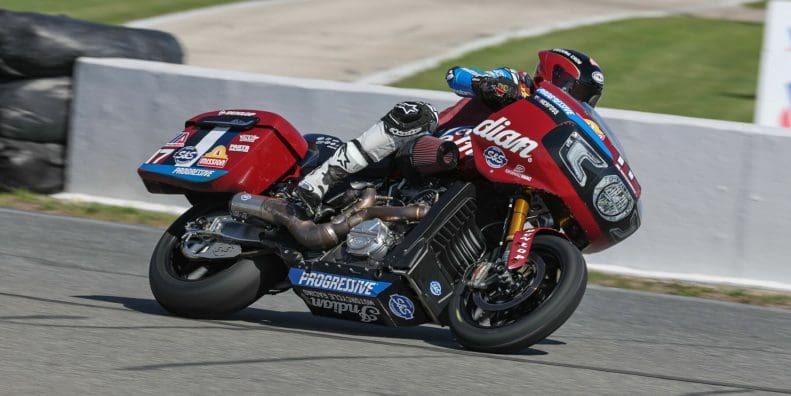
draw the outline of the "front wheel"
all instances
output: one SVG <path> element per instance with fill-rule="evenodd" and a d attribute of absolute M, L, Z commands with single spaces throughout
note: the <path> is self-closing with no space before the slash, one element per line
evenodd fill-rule
<path fill-rule="evenodd" d="M 218 318 L 243 309 L 254 302 L 286 276 L 285 266 L 278 256 L 268 256 L 207 262 L 189 260 L 181 252 L 180 247 L 186 224 L 200 217 L 208 218 L 228 214 L 218 207 L 200 205 L 190 209 L 178 218 L 163 235 L 156 246 L 151 258 L 149 270 L 149 283 L 156 300 L 168 311 L 176 315 L 195 318 Z"/>
<path fill-rule="evenodd" d="M 478 351 L 499 353 L 516 352 L 541 341 L 562 325 L 573 313 L 584 295 L 587 281 L 587 271 L 584 259 L 580 251 L 564 238 L 555 235 L 543 234 L 535 237 L 528 262 L 521 268 L 508 275 L 509 282 L 495 284 L 484 290 L 472 289 L 463 281 L 457 285 L 449 306 L 449 326 L 459 342 L 467 348 Z"/>

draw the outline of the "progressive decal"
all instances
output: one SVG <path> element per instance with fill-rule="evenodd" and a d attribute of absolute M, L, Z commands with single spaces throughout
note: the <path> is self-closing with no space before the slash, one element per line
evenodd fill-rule
<path fill-rule="evenodd" d="M 383 291 L 389 287 L 392 283 L 387 282 L 356 278 L 316 271 L 307 272 L 301 269 L 294 268 L 289 269 L 289 279 L 293 285 L 343 293 L 369 297 L 376 297 Z"/>
<path fill-rule="evenodd" d="M 574 122 L 587 134 L 591 136 L 599 148 L 612 160 L 613 156 L 611 152 L 606 146 L 595 131 L 591 128 L 589 124 L 571 109 L 567 104 L 550 92 L 543 88 L 540 88 L 535 92 L 542 97 L 548 100 L 566 114 L 570 120 Z"/>

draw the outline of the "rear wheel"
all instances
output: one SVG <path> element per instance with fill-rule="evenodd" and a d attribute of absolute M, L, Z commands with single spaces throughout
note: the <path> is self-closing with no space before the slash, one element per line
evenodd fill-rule
<path fill-rule="evenodd" d="M 196 206 L 187 211 L 174 222 L 162 236 L 155 248 L 150 261 L 149 278 L 151 289 L 157 301 L 167 310 L 175 315 L 198 318 L 212 318 L 221 317 L 243 309 L 254 302 L 286 276 L 286 268 L 278 256 L 261 256 L 250 258 L 205 261 L 189 260 L 180 252 L 181 237 L 185 232 L 185 224 L 203 216 L 227 215 L 227 211 L 215 206 Z"/>
<path fill-rule="evenodd" d="M 493 284 L 485 290 L 470 289 L 465 282 L 459 282 L 449 305 L 449 325 L 459 342 L 466 347 L 474 350 L 499 353 L 516 352 L 541 341 L 562 325 L 573 313 L 584 295 L 587 281 L 587 269 L 581 252 L 568 241 L 560 236 L 544 234 L 535 237 L 527 265 L 510 273 L 510 281 Z"/>

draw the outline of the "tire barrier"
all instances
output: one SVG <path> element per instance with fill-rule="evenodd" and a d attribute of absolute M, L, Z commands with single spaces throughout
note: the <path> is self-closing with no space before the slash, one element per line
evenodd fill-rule
<path fill-rule="evenodd" d="M 22 187 L 38 193 L 55 193 L 63 190 L 65 145 L 68 140 L 69 113 L 72 94 L 72 74 L 77 58 L 84 56 L 130 58 L 182 64 L 183 50 L 175 38 L 167 33 L 151 30 L 105 25 L 77 20 L 67 17 L 0 10 L 0 192 Z"/>
<path fill-rule="evenodd" d="M 0 138 L 0 191 L 5 192 L 20 188 L 25 188 L 36 193 L 54 193 L 63 190 L 64 160 L 64 145 L 52 143 L 40 143 Z"/>
<path fill-rule="evenodd" d="M 182 64 L 183 52 L 180 45 L 172 35 L 158 31 L 106 25 L 82 21 L 63 16 L 55 16 L 32 13 L 4 11 L 0 10 L 0 75 L 15 78 L 51 77 L 71 75 L 75 60 L 79 57 L 112 57 L 140 59 Z"/>
<path fill-rule="evenodd" d="M 65 144 L 66 135 L 69 106 L 72 91 L 70 77 L 57 77 L 53 78 L 27 79 L 0 83 L 0 137 L 36 142 Z"/>

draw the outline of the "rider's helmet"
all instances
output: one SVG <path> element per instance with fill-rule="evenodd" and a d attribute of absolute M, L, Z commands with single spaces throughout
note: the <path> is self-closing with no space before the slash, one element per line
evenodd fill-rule
<path fill-rule="evenodd" d="M 582 52 L 566 49 L 541 50 L 538 55 L 539 59 L 534 76 L 534 80 L 536 84 L 546 80 L 567 92 L 581 102 L 585 102 L 595 107 L 602 94 L 604 82 L 604 75 L 602 70 L 592 58 Z"/>

